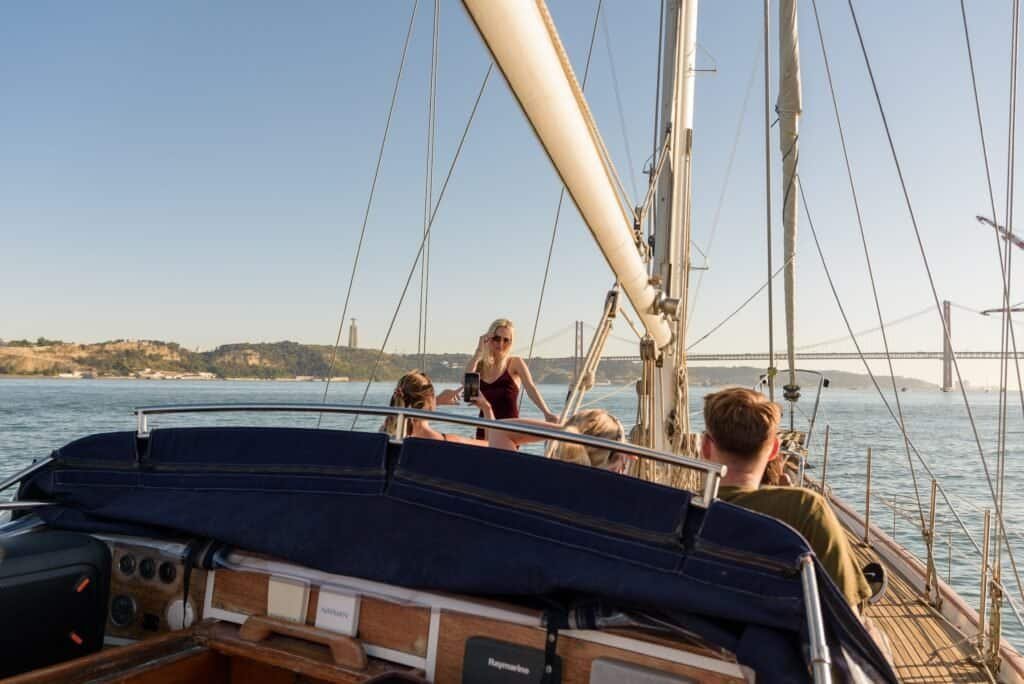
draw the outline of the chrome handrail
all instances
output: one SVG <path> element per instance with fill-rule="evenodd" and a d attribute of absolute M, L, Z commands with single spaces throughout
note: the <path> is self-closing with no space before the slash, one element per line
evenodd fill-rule
<path fill-rule="evenodd" d="M 801 578 L 810 645 L 810 652 L 814 684 L 832 684 L 830 652 L 827 641 L 819 595 L 813 554 L 808 553 L 801 558 Z"/>
<path fill-rule="evenodd" d="M 706 506 L 717 497 L 719 482 L 726 470 L 725 466 L 701 460 L 673 455 L 625 442 L 618 442 L 553 428 L 453 414 L 439 411 L 430 411 L 401 407 L 366 406 L 346 404 L 226 404 L 167 405 L 138 407 L 134 410 L 137 420 L 137 433 L 139 437 L 149 436 L 148 416 L 191 413 L 262 412 L 324 413 L 353 415 L 393 416 L 397 419 L 400 430 L 407 418 L 423 419 L 488 429 L 494 429 L 610 450 L 705 472 L 706 479 L 701 498 L 696 503 Z"/>

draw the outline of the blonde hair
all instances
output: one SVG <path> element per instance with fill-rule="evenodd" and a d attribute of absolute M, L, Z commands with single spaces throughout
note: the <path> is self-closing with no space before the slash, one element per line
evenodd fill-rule
<path fill-rule="evenodd" d="M 586 435 L 621 442 L 625 441 L 624 428 L 619 420 L 603 409 L 586 409 L 578 412 L 568 420 L 565 426 L 567 432 Z M 560 460 L 605 469 L 613 467 L 618 464 L 621 457 L 613 459 L 614 450 L 564 442 L 559 442 L 554 451 L 554 457 Z"/>
<path fill-rule="evenodd" d="M 407 373 L 400 378 L 390 400 L 389 405 L 393 407 L 404 407 L 416 409 L 427 409 L 430 399 L 436 395 L 429 376 L 417 369 Z M 397 438 L 397 420 L 395 416 L 387 416 L 381 431 L 387 432 L 392 438 Z M 412 419 L 406 418 L 405 433 L 407 436 L 412 430 Z"/>
<path fill-rule="evenodd" d="M 705 428 L 722 451 L 750 460 L 759 454 L 767 442 L 774 438 L 781 418 L 781 408 L 762 394 L 745 388 L 733 387 L 706 395 L 704 399 L 704 414 Z"/>
<path fill-rule="evenodd" d="M 493 351 L 493 347 L 489 343 L 486 348 L 489 350 L 484 354 L 480 361 L 480 371 L 489 370 L 493 368 L 500 367 L 502 359 L 511 354 L 511 344 L 504 352 L 504 356 L 499 357 Z M 508 328 L 514 337 L 515 327 L 511 320 L 504 318 L 500 318 L 493 321 L 490 325 L 487 332 L 488 340 L 495 335 L 497 330 L 502 327 Z"/>

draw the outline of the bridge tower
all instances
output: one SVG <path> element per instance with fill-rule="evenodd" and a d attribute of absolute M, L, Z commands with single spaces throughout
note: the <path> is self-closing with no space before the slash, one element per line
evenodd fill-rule
<path fill-rule="evenodd" d="M 355 318 L 352 318 L 350 324 L 348 342 L 348 347 L 354 349 L 358 347 L 358 331 Z"/>
<path fill-rule="evenodd" d="M 953 354 L 951 343 L 952 328 L 951 327 L 951 305 L 949 300 L 943 300 L 942 312 L 945 325 L 945 330 L 949 333 L 948 337 L 944 332 L 942 339 L 943 350 L 942 361 L 942 383 L 941 390 L 948 393 L 954 389 L 952 368 Z"/>

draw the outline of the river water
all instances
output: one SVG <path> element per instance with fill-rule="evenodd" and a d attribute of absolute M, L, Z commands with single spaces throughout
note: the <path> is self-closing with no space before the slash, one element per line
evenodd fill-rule
<path fill-rule="evenodd" d="M 249 403 L 321 402 L 325 385 L 317 382 L 0 379 L 0 480 L 72 439 L 96 432 L 134 429 L 134 406 L 194 403 L 242 402 Z M 920 557 L 924 555 L 915 492 L 907 462 L 906 446 L 897 425 L 875 392 L 824 390 L 811 447 L 814 476 L 820 478 L 825 425 L 830 428 L 827 480 L 834 492 L 860 511 L 864 511 L 866 447 L 873 446 L 872 519 Z M 997 393 L 969 393 L 977 440 L 960 395 L 921 391 L 900 393 L 909 437 L 938 480 L 967 531 L 981 545 L 983 509 L 994 507 L 978 450 L 981 443 L 995 486 L 998 397 Z M 971 605 L 978 605 L 980 556 L 940 494 L 938 507 L 936 557 L 939 570 Z M 1024 571 L 1024 432 L 1019 401 L 1011 395 L 1005 487 L 1005 524 L 1018 566 Z M 151 426 L 224 424 L 313 426 L 316 415 L 225 414 L 188 416 L 162 416 L 152 419 Z M 587 397 L 587 404 L 604 407 L 618 415 L 627 426 L 634 422 L 636 399 L 631 387 L 597 386 Z M 333 403 L 359 403 L 365 383 L 335 383 L 327 399 Z M 1024 649 L 1024 631 L 1011 610 L 1004 609 L 1005 634 L 1020 649 Z M 921 500 L 926 514 L 931 479 L 915 456 L 914 463 Z M 804 429 L 813 406 L 813 391 L 806 389 L 795 417 L 797 429 Z M 369 387 L 366 403 L 385 404 L 394 387 L 389 383 L 377 383 Z M 1019 607 L 1024 604 L 1005 551 L 1003 581 Z M 560 408 L 566 391 L 563 386 L 540 386 L 552 409 Z M 701 429 L 700 400 L 709 388 L 693 388 L 694 430 Z M 352 417 L 326 417 L 325 427 L 350 428 Z M 359 428 L 376 429 L 380 419 L 360 419 Z M 538 415 L 528 401 L 524 405 L 524 415 Z M 444 407 L 467 415 L 474 411 L 465 407 Z M 445 431 L 460 432 L 454 425 Z"/>

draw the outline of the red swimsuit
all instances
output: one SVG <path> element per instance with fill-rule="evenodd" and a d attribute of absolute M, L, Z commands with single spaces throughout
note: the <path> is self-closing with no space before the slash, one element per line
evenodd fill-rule
<path fill-rule="evenodd" d="M 491 383 L 486 382 L 481 377 L 480 388 L 481 393 L 491 405 L 496 419 L 519 418 L 519 387 L 507 368 L 498 379 Z M 485 439 L 484 429 L 477 429 L 477 439 Z"/>

